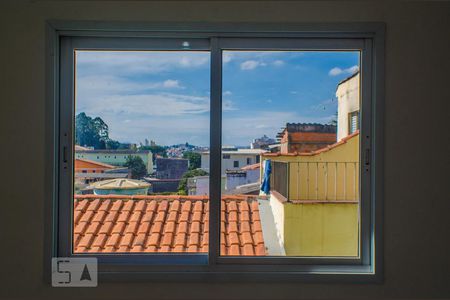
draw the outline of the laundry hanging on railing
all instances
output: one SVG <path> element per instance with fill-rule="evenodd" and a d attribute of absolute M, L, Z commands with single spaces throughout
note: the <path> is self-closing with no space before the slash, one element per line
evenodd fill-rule
<path fill-rule="evenodd" d="M 264 167 L 264 175 L 263 180 L 261 186 L 261 192 L 262 190 L 265 194 L 269 194 L 270 192 L 270 184 L 271 166 L 271 160 L 265 160 Z"/>

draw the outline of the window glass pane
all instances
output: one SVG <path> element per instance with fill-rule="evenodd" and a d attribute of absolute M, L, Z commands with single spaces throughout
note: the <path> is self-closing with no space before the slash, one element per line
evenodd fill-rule
<path fill-rule="evenodd" d="M 210 52 L 193 51 L 76 51 L 74 163 L 74 214 L 73 253 L 109 253 L 126 252 L 159 253 L 206 253 L 208 249 L 208 207 L 209 179 L 208 170 L 201 170 L 201 153 L 209 150 L 210 72 Z"/>
<path fill-rule="evenodd" d="M 356 51 L 302 51 L 223 51 L 223 137 L 224 153 L 232 158 L 222 161 L 222 179 L 224 183 L 221 206 L 221 254 L 244 256 L 312 256 L 317 257 L 332 256 L 359 257 L 359 217 L 360 213 L 359 160 L 359 148 L 358 113 L 360 109 L 360 53 Z"/>

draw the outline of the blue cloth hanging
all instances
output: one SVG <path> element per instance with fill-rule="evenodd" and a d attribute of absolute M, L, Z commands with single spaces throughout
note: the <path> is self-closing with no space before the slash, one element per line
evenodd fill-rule
<path fill-rule="evenodd" d="M 264 167 L 264 177 L 261 186 L 261 192 L 262 190 L 265 194 L 269 194 L 270 192 L 270 184 L 271 166 L 271 160 L 265 160 Z"/>

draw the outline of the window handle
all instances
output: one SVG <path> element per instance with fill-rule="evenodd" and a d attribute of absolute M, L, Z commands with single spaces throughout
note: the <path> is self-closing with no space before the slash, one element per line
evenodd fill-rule
<path fill-rule="evenodd" d="M 64 146 L 63 149 L 63 154 L 62 152 L 63 156 L 63 163 L 67 163 L 68 162 L 67 157 L 67 146 Z"/>
<path fill-rule="evenodd" d="M 370 148 L 367 148 L 365 151 L 365 157 L 364 161 L 366 166 L 369 166 L 371 162 L 371 152 Z"/>

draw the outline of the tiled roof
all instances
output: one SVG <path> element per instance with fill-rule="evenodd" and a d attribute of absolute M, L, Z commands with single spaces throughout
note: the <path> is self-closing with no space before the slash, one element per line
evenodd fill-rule
<path fill-rule="evenodd" d="M 261 154 L 265 157 L 287 156 L 311 156 L 316 155 L 323 152 L 326 152 L 343 144 L 347 143 L 347 141 L 356 136 L 359 135 L 359 130 L 358 130 L 353 133 L 343 138 L 339 141 L 333 144 L 317 150 L 316 151 L 308 152 L 298 152 L 286 153 L 284 154 L 279 152 L 275 153 L 269 153 Z"/>
<path fill-rule="evenodd" d="M 260 163 L 256 163 L 254 164 L 245 166 L 240 169 L 242 170 L 255 170 L 260 168 Z"/>
<path fill-rule="evenodd" d="M 207 196 L 158 196 L 86 195 L 76 195 L 74 201 L 74 253 L 93 252 L 109 253 L 114 252 L 142 252 L 146 253 L 163 252 L 207 252 L 209 241 L 209 200 Z M 242 196 L 224 195 L 221 204 L 221 255 L 266 255 L 258 206 L 258 202 L 255 196 Z"/>
<path fill-rule="evenodd" d="M 77 165 L 80 162 L 85 162 L 83 163 L 94 165 L 111 169 L 117 168 L 117 167 L 112 165 L 100 162 L 87 159 L 76 158 L 75 161 L 75 168 L 77 168 Z M 80 168 L 86 168 L 83 166 L 78 166 Z"/>

